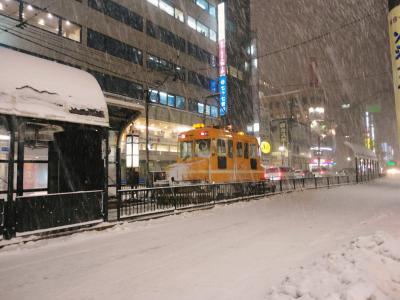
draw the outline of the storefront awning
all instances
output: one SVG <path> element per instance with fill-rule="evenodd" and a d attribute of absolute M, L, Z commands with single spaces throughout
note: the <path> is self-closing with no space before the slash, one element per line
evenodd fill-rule
<path fill-rule="evenodd" d="M 107 106 L 102 90 L 94 77 L 87 72 L 51 61 L 39 58 L 12 50 L 0 47 L 0 114 L 4 114 L 50 120 L 62 121 L 75 123 L 108 127 L 109 121 Z"/>
<path fill-rule="evenodd" d="M 358 144 L 354 144 L 349 142 L 345 142 L 343 143 L 347 146 L 352 150 L 355 157 L 360 158 L 366 159 L 377 160 L 376 154 L 372 151 L 363 146 Z"/>

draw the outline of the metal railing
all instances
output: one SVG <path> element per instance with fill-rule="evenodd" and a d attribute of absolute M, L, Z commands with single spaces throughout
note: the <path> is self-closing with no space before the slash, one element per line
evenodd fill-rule
<path fill-rule="evenodd" d="M 102 222 L 104 217 L 103 206 L 103 191 L 100 190 L 96 191 L 86 191 L 63 193 L 40 195 L 18 196 L 14 201 L 9 201 L 5 202 L 5 223 L 3 232 L 4 238 L 11 238 L 17 233 L 31 232 L 39 230 L 54 229 L 64 226 L 72 227 L 83 223 L 97 221 Z"/>
<path fill-rule="evenodd" d="M 379 176 L 370 174 L 369 176 L 353 175 L 346 176 L 318 177 L 291 179 L 285 179 L 277 181 L 247 182 L 216 184 L 177 185 L 173 186 L 152 188 L 124 189 L 117 191 L 117 220 L 121 220 L 149 214 L 154 214 L 190 208 L 203 207 L 209 205 L 214 205 L 218 202 L 236 200 L 243 200 L 275 193 L 287 192 L 304 189 L 311 189 L 337 186 L 355 183 L 366 182 Z"/>

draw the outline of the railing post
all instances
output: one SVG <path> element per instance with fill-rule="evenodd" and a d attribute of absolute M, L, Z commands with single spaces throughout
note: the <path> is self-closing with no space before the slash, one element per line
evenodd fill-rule
<path fill-rule="evenodd" d="M 280 180 L 280 192 L 282 192 L 283 191 L 282 180 L 281 178 Z"/>
<path fill-rule="evenodd" d="M 121 214 L 122 200 L 122 194 L 121 196 L 122 191 L 121 190 L 117 190 L 117 216 L 117 220 L 120 221 Z"/>
<path fill-rule="evenodd" d="M 351 176 L 347 175 L 347 183 L 350 184 L 350 177 Z"/>
<path fill-rule="evenodd" d="M 340 178 L 341 177 L 337 176 L 337 184 L 340 185 Z"/>
<path fill-rule="evenodd" d="M 317 177 L 314 176 L 314 181 L 315 189 L 317 189 L 318 188 L 317 183 Z"/>
<path fill-rule="evenodd" d="M 295 191 L 296 189 L 296 179 L 293 179 L 293 185 Z"/>
<path fill-rule="evenodd" d="M 305 179 L 303 176 L 302 181 L 302 186 L 304 190 L 305 187 Z"/>
<path fill-rule="evenodd" d="M 330 179 L 329 181 L 330 177 L 327 177 L 327 185 L 329 189 L 330 185 Z"/>

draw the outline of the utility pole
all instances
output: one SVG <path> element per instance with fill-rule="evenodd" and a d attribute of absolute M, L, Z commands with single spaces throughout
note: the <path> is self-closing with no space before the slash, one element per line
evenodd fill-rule
<path fill-rule="evenodd" d="M 150 91 L 151 90 L 148 89 L 144 90 L 145 102 L 145 109 L 146 129 L 146 141 L 145 145 L 146 149 L 145 148 L 146 154 L 146 187 L 150 187 L 151 183 L 150 182 L 150 178 L 149 159 L 149 109 L 150 95 Z"/>

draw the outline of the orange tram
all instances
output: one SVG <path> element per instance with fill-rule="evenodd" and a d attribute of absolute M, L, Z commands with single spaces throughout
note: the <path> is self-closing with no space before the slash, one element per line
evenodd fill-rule
<path fill-rule="evenodd" d="M 169 181 L 177 183 L 219 183 L 259 181 L 264 180 L 264 170 L 260 164 L 260 158 L 259 145 L 257 139 L 242 132 L 234 132 L 226 128 L 206 127 L 202 124 L 196 124 L 192 130 L 180 134 L 178 138 L 179 146 L 179 154 L 177 163 L 170 165 L 167 171 Z"/>

